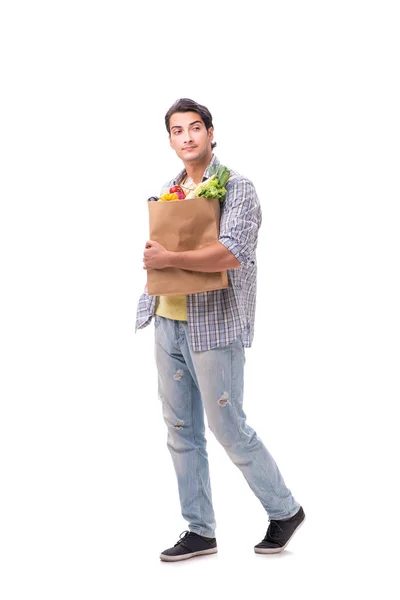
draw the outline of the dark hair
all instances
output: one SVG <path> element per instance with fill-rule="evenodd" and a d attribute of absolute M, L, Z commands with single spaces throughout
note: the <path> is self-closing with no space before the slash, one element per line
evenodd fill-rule
<path fill-rule="evenodd" d="M 172 115 L 178 112 L 194 112 L 198 113 L 201 117 L 204 123 L 207 130 L 211 127 L 213 127 L 212 116 L 209 110 L 204 106 L 190 99 L 186 98 L 181 98 L 176 101 L 169 109 L 165 116 L 165 124 L 168 132 L 170 135 L 170 119 Z M 214 149 L 216 145 L 216 141 L 211 143 L 211 148 Z"/>

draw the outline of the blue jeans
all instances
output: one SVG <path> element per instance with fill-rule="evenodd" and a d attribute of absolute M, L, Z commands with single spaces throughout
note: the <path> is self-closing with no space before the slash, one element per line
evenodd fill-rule
<path fill-rule="evenodd" d="M 205 433 L 204 408 L 206 413 L 209 428 L 224 448 L 230 458 L 241 471 L 250 487 L 260 501 L 271 519 L 285 519 L 295 514 L 300 507 L 287 487 L 274 460 L 256 433 L 246 422 L 246 416 L 243 410 L 243 395 L 245 352 L 242 342 L 238 340 L 227 346 L 200 352 L 191 351 L 188 341 L 187 322 L 168 319 L 155 315 L 155 354 L 158 373 L 158 388 L 163 410 L 163 415 L 168 431 L 167 442 L 177 477 L 182 516 L 188 523 L 189 530 L 208 537 L 215 537 L 216 522 L 213 507 Z"/>

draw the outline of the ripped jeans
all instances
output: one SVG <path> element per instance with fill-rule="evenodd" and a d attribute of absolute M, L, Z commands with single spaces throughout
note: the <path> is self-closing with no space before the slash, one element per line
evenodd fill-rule
<path fill-rule="evenodd" d="M 246 422 L 246 416 L 243 410 L 243 397 L 245 352 L 242 342 L 238 340 L 227 346 L 200 352 L 194 351 L 189 347 L 186 322 L 173 320 L 155 315 L 155 354 L 158 373 L 158 389 L 163 411 L 163 416 L 168 429 L 167 442 L 177 477 L 182 516 L 188 523 L 189 530 L 207 537 L 215 537 L 216 522 L 213 507 L 205 433 L 204 409 L 207 417 L 208 426 L 236 466 L 240 469 L 248 484 L 267 512 L 270 519 L 285 519 L 295 514 L 300 507 L 287 487 L 274 460 L 256 433 Z"/>

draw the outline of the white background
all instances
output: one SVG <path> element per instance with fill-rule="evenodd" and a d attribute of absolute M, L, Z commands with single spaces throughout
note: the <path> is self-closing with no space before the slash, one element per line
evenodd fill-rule
<path fill-rule="evenodd" d="M 399 24 L 396 2 L 344 1 L 193 3 L 173 1 L 163 3 L 69 1 L 65 2 L 2 2 L 0 15 L 1 273 L 1 592 L 2 599 L 83 599 L 275 597 L 324 598 L 396 598 L 399 512 L 397 426 L 395 418 L 399 395 Z M 240 473 L 208 430 L 211 478 L 217 522 L 218 555 L 172 564 L 160 562 L 159 552 L 174 544 L 187 525 L 181 518 L 177 487 L 158 398 L 153 351 L 153 325 L 133 335 L 137 302 L 146 281 L 141 258 L 147 235 L 147 199 L 182 168 L 169 145 L 163 117 L 178 97 L 188 97 L 208 106 L 213 115 L 218 158 L 254 181 L 264 211 L 258 249 L 259 276 L 255 341 L 247 356 L 244 406 L 248 419 L 275 458 L 290 489 L 308 517 L 284 553 L 272 557 L 255 555 L 252 547 L 264 537 L 268 516 Z"/>

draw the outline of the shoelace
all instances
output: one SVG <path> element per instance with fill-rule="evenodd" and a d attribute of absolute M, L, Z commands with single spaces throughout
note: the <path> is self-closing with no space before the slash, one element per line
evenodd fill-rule
<path fill-rule="evenodd" d="M 189 536 L 191 532 L 188 530 L 186 530 L 180 534 L 179 539 L 175 545 L 173 546 L 176 546 L 180 544 Z M 182 536 L 182 534 L 186 534 Z"/>
<path fill-rule="evenodd" d="M 273 520 L 271 520 L 269 529 L 264 539 L 268 537 L 272 539 L 278 539 L 280 534 L 283 530 L 277 522 Z"/>

